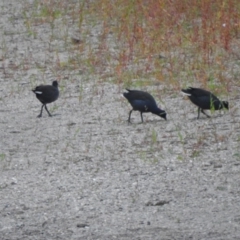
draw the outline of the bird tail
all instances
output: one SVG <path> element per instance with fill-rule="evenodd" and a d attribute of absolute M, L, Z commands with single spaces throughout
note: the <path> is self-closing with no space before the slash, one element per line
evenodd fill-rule
<path fill-rule="evenodd" d="M 128 93 L 132 91 L 132 90 L 126 88 L 126 89 L 128 92 L 125 92 L 121 95 L 126 98 L 127 98 L 127 95 L 130 94 Z"/>
<path fill-rule="evenodd" d="M 190 87 L 186 89 L 182 89 L 181 92 L 186 95 L 189 96 L 191 96 L 192 92 L 192 88 Z"/>
<path fill-rule="evenodd" d="M 31 90 L 36 94 L 40 95 L 41 93 L 42 95 L 42 92 L 35 89 Z"/>

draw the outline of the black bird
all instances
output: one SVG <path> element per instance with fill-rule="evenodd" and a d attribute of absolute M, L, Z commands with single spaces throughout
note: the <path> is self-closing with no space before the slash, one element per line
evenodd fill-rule
<path fill-rule="evenodd" d="M 47 112 L 50 117 L 52 116 L 49 112 L 47 108 L 46 104 L 51 103 L 57 100 L 59 96 L 58 83 L 57 81 L 53 81 L 52 84 L 53 85 L 40 85 L 36 87 L 36 88 L 32 90 L 36 95 L 36 96 L 38 99 L 43 105 L 42 105 L 40 114 L 37 116 L 41 118 L 44 105 Z"/>
<path fill-rule="evenodd" d="M 226 101 L 221 101 L 212 93 L 206 90 L 198 88 L 194 88 L 190 87 L 186 89 L 182 89 L 181 91 L 188 96 L 192 103 L 194 103 L 197 107 L 198 105 L 198 117 L 197 117 L 198 119 L 200 115 L 200 111 L 208 117 L 210 118 L 210 116 L 205 113 L 204 110 L 208 110 L 212 109 L 215 110 L 219 110 L 224 108 L 228 109 L 229 107 L 229 103 Z"/>
<path fill-rule="evenodd" d="M 157 105 L 155 100 L 152 95 L 147 92 L 135 90 L 132 90 L 126 89 L 128 92 L 123 93 L 123 96 L 128 100 L 131 105 L 133 109 L 129 112 L 129 116 L 128 121 L 130 123 L 131 114 L 133 110 L 138 111 L 140 112 L 142 121 L 143 123 L 143 118 L 142 113 L 145 112 L 150 112 L 159 116 L 165 119 L 166 121 L 166 115 L 167 115 L 165 111 L 160 109 Z"/>

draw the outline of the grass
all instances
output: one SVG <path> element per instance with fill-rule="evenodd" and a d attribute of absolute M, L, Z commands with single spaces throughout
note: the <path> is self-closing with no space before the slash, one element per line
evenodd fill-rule
<path fill-rule="evenodd" d="M 5 153 L 1 153 L 0 156 L 0 161 L 4 161 L 5 157 L 6 159 L 6 154 Z"/>
<path fill-rule="evenodd" d="M 152 85 L 152 83 L 166 84 L 177 90 L 184 85 L 197 84 L 207 88 L 219 88 L 219 91 L 225 93 L 229 90 L 230 82 L 234 80 L 226 73 L 230 72 L 237 76 L 231 65 L 240 54 L 234 47 L 239 43 L 235 42 L 239 36 L 240 24 L 239 20 L 240 4 L 239 0 L 218 0 L 214 1 L 206 0 L 176 0 L 172 1 L 164 0 L 154 1 L 134 0 L 103 0 L 97 1 L 83 0 L 72 3 L 66 0 L 55 1 L 51 0 L 41 2 L 35 1 L 33 5 L 33 11 L 27 11 L 28 7 L 27 2 L 25 8 L 26 27 L 29 33 L 37 36 L 37 25 L 50 24 L 53 32 L 55 26 L 61 24 L 64 29 L 71 25 L 81 37 L 81 45 L 72 44 L 66 40 L 69 33 L 65 31 L 65 47 L 72 53 L 69 62 L 65 62 L 59 65 L 73 69 L 79 66 L 76 61 L 80 61 L 82 67 L 91 73 L 100 74 L 103 81 L 109 81 L 109 77 L 116 83 L 126 87 Z"/>

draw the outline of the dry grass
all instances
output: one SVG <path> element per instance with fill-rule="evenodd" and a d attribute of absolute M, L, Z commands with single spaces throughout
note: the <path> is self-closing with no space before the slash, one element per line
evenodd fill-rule
<path fill-rule="evenodd" d="M 162 84 L 178 89 L 184 86 L 193 84 L 208 88 L 217 92 L 229 92 L 232 84 L 238 84 L 236 80 L 240 69 L 235 67 L 240 56 L 240 46 L 239 35 L 240 23 L 239 19 L 240 5 L 239 0 L 218 0 L 214 1 L 208 0 L 161 0 L 157 1 L 131 0 L 104 0 L 96 1 L 88 0 L 70 1 L 62 0 L 58 1 L 51 0 L 35 1 L 33 12 L 27 14 L 28 5 L 26 5 L 26 24 L 31 34 L 36 34 L 36 26 L 49 23 L 54 31 L 55 24 L 60 24 L 73 30 L 80 37 L 68 42 L 69 34 L 68 30 L 63 37 L 66 43 L 66 47 L 73 54 L 67 63 L 58 63 L 59 67 L 77 68 L 80 64 L 82 69 L 101 75 L 103 82 L 111 77 L 115 83 L 126 85 L 141 86 L 157 84 Z"/>

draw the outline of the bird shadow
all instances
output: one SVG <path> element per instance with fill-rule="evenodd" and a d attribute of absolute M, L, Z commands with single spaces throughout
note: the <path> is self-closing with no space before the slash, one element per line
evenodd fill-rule
<path fill-rule="evenodd" d="M 153 124 L 161 122 L 163 123 L 166 121 L 156 120 L 146 120 L 143 122 L 132 122 L 134 121 L 128 122 L 127 120 L 127 122 L 130 126 L 131 124 L 138 125 Z"/>
<path fill-rule="evenodd" d="M 62 115 L 58 113 L 54 114 L 51 114 L 51 116 L 46 115 L 44 116 L 45 115 L 39 116 L 38 114 L 37 118 L 50 118 L 60 116 Z"/>
<path fill-rule="evenodd" d="M 220 115 L 216 115 L 208 117 L 204 116 L 200 116 L 199 118 L 195 117 L 188 120 L 192 121 L 201 121 L 205 120 L 203 121 L 207 120 L 211 120 L 221 118 L 225 115 L 218 114 Z"/>
<path fill-rule="evenodd" d="M 52 117 L 57 116 L 61 116 L 61 114 L 59 113 L 54 113 L 56 114 L 52 114 L 51 113 Z"/>

